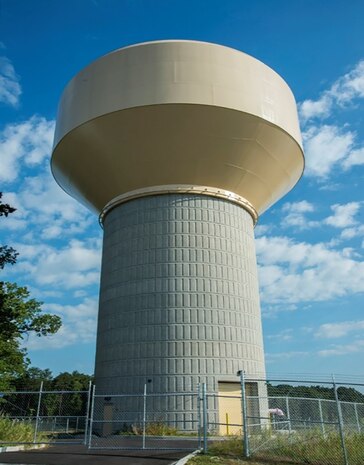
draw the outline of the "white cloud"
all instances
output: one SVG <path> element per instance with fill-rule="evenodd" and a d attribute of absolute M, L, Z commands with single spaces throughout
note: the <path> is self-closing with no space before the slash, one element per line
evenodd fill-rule
<path fill-rule="evenodd" d="M 49 162 L 54 126 L 54 122 L 40 117 L 33 117 L 26 122 L 7 126 L 1 134 L 0 143 L 1 156 L 0 167 L 0 179 L 8 181 L 22 179 L 16 192 L 6 192 L 3 199 L 18 210 L 0 223 L 5 243 L 10 243 L 19 253 L 17 267 L 9 267 L 4 271 L 12 277 L 16 274 L 16 279 L 30 287 L 40 288 L 45 295 L 55 291 L 63 293 L 67 289 L 73 289 L 77 292 L 81 292 L 85 289 L 89 290 L 91 285 L 99 285 L 101 241 L 101 230 L 98 225 L 97 218 L 60 189 L 50 173 Z M 87 233 L 82 242 L 73 239 L 67 244 L 67 238 Z M 32 172 L 26 168 L 34 165 L 38 168 Z"/>
<path fill-rule="evenodd" d="M 316 338 L 323 338 L 327 339 L 338 338 L 346 336 L 350 333 L 356 332 L 364 330 L 364 320 L 360 320 L 356 321 L 347 321 L 336 323 L 330 323 L 322 324 L 315 333 Z"/>
<path fill-rule="evenodd" d="M 265 357 L 268 364 L 276 360 L 282 360 L 287 359 L 304 357 L 305 356 L 310 355 L 310 352 L 302 351 L 287 351 L 285 352 L 273 353 L 269 353 L 269 352 L 265 354 Z"/>
<path fill-rule="evenodd" d="M 4 200 L 16 208 L 17 210 L 11 215 L 5 221 L 1 222 L 1 229 L 6 230 L 19 230 L 26 229 L 33 232 L 36 235 L 28 239 L 34 241 L 40 238 L 44 240 L 50 240 L 72 236 L 82 233 L 94 226 L 92 233 L 98 237 L 102 231 L 98 229 L 97 218 L 76 201 L 59 188 L 50 173 L 49 167 L 47 167 L 47 171 L 36 176 L 32 177 L 25 177 L 17 193 L 11 192 L 4 193 Z"/>
<path fill-rule="evenodd" d="M 254 231 L 255 237 L 258 237 L 267 233 L 271 230 L 272 227 L 268 225 L 265 225 L 259 224 L 255 227 Z"/>
<path fill-rule="evenodd" d="M 16 73 L 14 67 L 9 59 L 1 55 L 0 60 L 0 102 L 4 103 L 11 106 L 15 107 L 18 105 L 20 96 L 22 92 L 21 87 L 19 81 L 19 77 Z"/>
<path fill-rule="evenodd" d="M 340 345 L 336 345 L 334 346 L 330 349 L 325 349 L 318 352 L 318 355 L 326 357 L 327 356 L 337 356 L 350 354 L 354 353 L 363 352 L 364 350 L 364 340 L 358 340 L 348 344 Z"/>
<path fill-rule="evenodd" d="M 59 314 L 62 317 L 66 317 L 68 321 L 78 321 L 83 318 L 96 318 L 98 309 L 98 298 L 91 298 L 87 297 L 80 304 L 76 305 L 47 304 L 47 311 Z"/>
<path fill-rule="evenodd" d="M 75 344 L 75 345 L 94 342 L 96 337 L 98 301 L 96 298 L 87 298 L 78 305 L 69 305 L 49 304 L 44 306 L 44 310 L 51 313 L 55 313 L 61 316 L 63 323 L 61 329 L 54 335 L 40 338 L 31 335 L 25 342 L 27 349 L 33 350 L 58 349 Z"/>
<path fill-rule="evenodd" d="M 323 243 L 313 244 L 302 242 L 297 243 L 287 237 L 261 237 L 256 240 L 257 253 L 262 300 L 271 304 L 281 303 L 295 303 L 305 301 L 324 301 L 351 294 L 364 292 L 364 261 L 353 258 L 353 250 L 348 248 L 339 251 L 331 249 L 328 245 Z"/>
<path fill-rule="evenodd" d="M 48 170 L 46 174 L 42 176 L 27 179 L 20 194 L 24 206 L 27 210 L 37 214 L 36 222 L 47 226 L 43 230 L 42 234 L 44 238 L 52 238 L 57 237 L 64 233 L 72 235 L 85 230 L 92 224 L 97 224 L 96 216 L 92 214 L 81 205 L 62 190 L 58 186 Z M 67 231 L 65 231 L 64 225 L 67 225 Z"/>
<path fill-rule="evenodd" d="M 10 124 L 6 126 L 0 134 L 0 181 L 5 182 L 11 182 L 17 179 L 21 167 L 20 163 L 25 163 L 26 166 L 32 166 L 41 164 L 44 159 L 50 155 L 52 145 L 54 130 L 54 121 L 49 121 L 42 117 L 34 116 L 28 120 L 21 123 Z"/>
<path fill-rule="evenodd" d="M 54 291 L 63 294 L 67 290 L 71 289 L 79 293 L 85 290 L 90 290 L 90 286 L 99 286 L 101 257 L 101 243 L 100 239 L 90 238 L 82 241 L 72 240 L 65 246 L 52 246 L 43 242 L 30 245 L 16 242 L 11 244 L 19 253 L 19 255 L 16 267 L 7 267 L 5 271 L 5 279 L 13 279 L 14 273 L 18 282 L 29 287 L 41 287 L 40 298 L 42 301 L 41 292 L 45 292 Z"/>
<path fill-rule="evenodd" d="M 18 210 L 1 223 L 2 230 L 28 230 L 28 239 L 34 241 L 38 239 L 51 240 L 82 233 L 92 226 L 97 224 L 96 217 L 68 195 L 59 187 L 52 177 L 49 164 L 54 128 L 54 121 L 49 121 L 42 117 L 34 116 L 27 121 L 17 124 L 7 125 L 0 135 L 0 181 L 11 182 L 21 177 L 22 181 L 16 193 L 7 191 L 3 198 Z M 31 177 L 26 169 L 35 165 L 38 169 L 37 175 Z"/>
<path fill-rule="evenodd" d="M 73 295 L 75 298 L 79 298 L 86 297 L 87 296 L 87 292 L 84 290 L 76 290 L 73 294 Z"/>
<path fill-rule="evenodd" d="M 284 303 L 275 305 L 267 305 L 267 304 L 263 302 L 262 305 L 262 318 L 267 319 L 273 319 L 277 317 L 280 313 L 285 312 L 292 312 L 297 310 L 298 306 L 294 304 L 288 304 Z"/>
<path fill-rule="evenodd" d="M 336 99 L 337 103 L 341 105 L 351 102 L 355 98 L 364 98 L 364 60 L 361 60 L 353 69 L 335 82 L 331 88 L 330 92 L 335 100 Z"/>
<path fill-rule="evenodd" d="M 347 170 L 354 166 L 364 165 L 364 148 L 357 142 L 357 134 L 343 126 L 339 126 L 331 124 L 318 124 L 316 120 L 323 120 L 333 116 L 338 109 L 342 109 L 355 101 L 364 97 L 364 60 L 361 60 L 352 70 L 335 81 L 330 88 L 322 92 L 317 100 L 307 99 L 299 104 L 299 111 L 302 123 L 306 126 L 303 136 L 306 160 L 306 166 L 305 175 L 326 179 L 334 168 L 339 168 Z"/>
<path fill-rule="evenodd" d="M 316 221 L 311 221 L 306 218 L 305 214 L 310 213 L 315 211 L 314 205 L 304 200 L 303 201 L 291 203 L 285 203 L 282 208 L 282 212 L 286 214 L 285 215 L 284 224 L 288 226 L 296 226 L 300 228 L 300 229 L 304 229 L 317 226 L 319 223 Z"/>
<path fill-rule="evenodd" d="M 340 237 L 343 239 L 352 239 L 352 238 L 364 235 L 364 225 L 359 225 L 359 226 L 347 228 L 342 230 Z"/>
<path fill-rule="evenodd" d="M 336 126 L 330 125 L 326 125 L 318 127 L 310 127 L 303 135 L 304 140 L 306 164 L 305 175 L 322 178 L 326 178 L 335 166 L 343 164 L 349 158 L 353 148 L 355 139 L 355 134 L 349 130 L 345 131 L 341 130 Z"/>
<path fill-rule="evenodd" d="M 352 150 L 350 153 L 345 160 L 344 160 L 342 165 L 344 169 L 349 169 L 354 166 L 364 165 L 364 148 L 358 148 L 360 149 Z"/>
<path fill-rule="evenodd" d="M 313 204 L 310 203 L 304 200 L 302 201 L 291 203 L 285 203 L 282 208 L 283 211 L 289 213 L 287 214 L 297 213 L 301 213 L 312 212 L 315 210 Z"/>
<path fill-rule="evenodd" d="M 355 217 L 358 213 L 362 205 L 362 202 L 350 202 L 346 204 L 335 204 L 330 207 L 333 213 L 333 214 L 319 221 L 307 219 L 306 213 L 310 213 L 315 211 L 314 205 L 304 200 L 300 202 L 290 203 L 285 203 L 282 207 L 282 212 L 284 216 L 283 226 L 294 226 L 300 229 L 306 229 L 320 226 L 325 224 L 333 227 L 343 229 L 340 235 L 340 239 L 351 239 L 354 237 L 364 234 L 364 226 L 359 224 L 357 219 Z M 334 246 L 340 244 L 340 241 L 331 240 L 330 246 Z"/>
<path fill-rule="evenodd" d="M 313 118 L 326 118 L 330 115 L 335 105 L 341 107 L 342 107 L 350 103 L 355 99 L 364 97 L 364 60 L 361 60 L 352 70 L 337 80 L 329 89 L 324 91 L 316 101 L 310 99 L 306 100 L 299 104 L 299 112 L 303 122 Z"/>
<path fill-rule="evenodd" d="M 334 213 L 323 221 L 327 224 L 337 228 L 345 228 L 356 225 L 358 221 L 354 217 L 359 211 L 361 206 L 360 202 L 350 202 L 350 203 L 339 205 L 341 204 L 336 204 L 330 207 Z"/>
<path fill-rule="evenodd" d="M 310 99 L 306 100 L 299 104 L 299 111 L 301 119 L 305 121 L 315 117 L 327 117 L 330 113 L 331 108 L 332 104 L 332 99 L 328 95 L 324 93 L 316 102 Z"/>
<path fill-rule="evenodd" d="M 14 248 L 18 251 L 20 255 L 22 260 L 29 261 L 31 261 L 35 259 L 42 254 L 46 254 L 45 255 L 49 252 L 50 248 L 47 244 L 43 243 L 37 244 L 26 244 L 19 242 L 15 242 L 17 243 L 13 243 Z"/>
<path fill-rule="evenodd" d="M 294 331 L 291 329 L 285 329 L 276 334 L 271 335 L 267 335 L 266 338 L 271 340 L 286 341 L 291 340 L 293 337 L 292 332 Z"/>
<path fill-rule="evenodd" d="M 25 267 L 36 283 L 47 286 L 56 286 L 62 289 L 77 289 L 100 283 L 99 279 L 101 255 L 101 251 L 94 242 L 88 246 L 80 241 L 72 240 L 68 246 L 61 249 L 58 249 L 49 247 L 39 253 L 34 261 L 25 263 L 20 261 L 19 266 Z"/>

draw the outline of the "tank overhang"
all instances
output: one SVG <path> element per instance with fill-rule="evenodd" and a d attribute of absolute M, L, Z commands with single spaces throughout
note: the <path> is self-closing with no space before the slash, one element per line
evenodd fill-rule
<path fill-rule="evenodd" d="M 225 108 L 198 105 L 178 104 L 167 104 L 133 108 L 105 115 L 83 124 L 68 133 L 55 148 L 52 159 L 52 170 L 55 178 L 65 191 L 82 203 L 98 213 L 115 197 L 140 188 L 174 184 L 202 185 L 229 191 L 248 200 L 259 214 L 289 191 L 300 177 L 303 170 L 303 160 L 302 149 L 296 141 L 281 129 L 253 115 Z"/>
<path fill-rule="evenodd" d="M 97 213 L 116 197 L 138 189 L 175 184 L 209 187 L 228 191 L 247 200 L 259 214 L 279 199 L 293 187 L 303 172 L 304 161 L 295 100 L 287 84 L 271 69 L 257 60 L 241 52 L 213 44 L 185 41 L 162 41 L 137 45 L 113 52 L 99 59 L 80 72 L 67 86 L 61 100 L 57 121 L 52 163 L 54 177 L 64 190 Z"/>

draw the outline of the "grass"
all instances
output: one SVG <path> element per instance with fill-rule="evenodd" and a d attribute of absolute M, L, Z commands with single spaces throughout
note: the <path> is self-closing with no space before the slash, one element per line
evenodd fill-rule
<path fill-rule="evenodd" d="M 253 451 L 251 459 L 243 459 L 242 438 L 233 438 L 214 442 L 209 445 L 208 453 L 204 455 L 197 455 L 189 461 L 187 465 L 236 465 L 246 463 L 252 465 L 340 465 L 344 463 L 340 439 L 338 432 L 333 432 L 323 437 L 319 431 L 314 431 L 295 433 L 289 435 L 273 434 L 257 435 L 250 438 L 251 447 Z M 350 432 L 346 434 L 345 439 L 349 461 L 350 465 L 364 465 L 364 434 Z M 265 445 L 259 449 L 259 445 Z"/>
<path fill-rule="evenodd" d="M 0 441 L 2 446 L 9 445 L 13 443 L 32 443 L 34 439 L 34 428 L 32 424 L 27 423 L 10 419 L 6 417 L 2 416 L 0 419 Z M 37 442 L 40 442 L 47 437 L 42 432 L 38 432 L 37 437 Z"/>
<path fill-rule="evenodd" d="M 240 465 L 244 464 L 255 465 L 288 465 L 292 462 L 278 460 L 264 461 L 260 461 L 257 459 L 247 459 L 243 458 L 242 440 L 241 437 L 236 437 L 225 440 L 213 442 L 209 445 L 208 454 L 201 454 L 197 455 L 188 461 L 188 465 Z"/>
<path fill-rule="evenodd" d="M 251 461 L 247 462 L 240 459 L 228 459 L 223 457 L 207 455 L 198 455 L 188 461 L 188 465 L 240 465 L 244 464 L 255 465 L 267 465 L 267 463 L 261 462 Z M 280 464 L 276 462 L 276 465 L 286 465 L 288 464 Z"/>
<path fill-rule="evenodd" d="M 270 443 L 265 450 L 258 450 L 254 456 L 258 459 L 282 459 L 289 460 L 293 463 L 315 465 L 343 465 L 343 452 L 339 434 L 336 432 L 331 432 L 324 437 L 320 431 L 312 430 L 312 431 L 300 433 L 295 433 L 289 436 L 276 435 L 272 437 Z M 364 435 L 352 432 L 345 435 L 345 442 L 349 459 L 350 465 L 363 465 L 364 449 Z"/>

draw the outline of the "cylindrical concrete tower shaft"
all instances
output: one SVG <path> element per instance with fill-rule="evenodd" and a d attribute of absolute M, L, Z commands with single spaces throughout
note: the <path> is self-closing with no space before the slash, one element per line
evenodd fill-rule
<path fill-rule="evenodd" d="M 244 369 L 250 374 L 264 375 L 264 362 L 253 230 L 258 215 L 288 192 L 300 178 L 304 164 L 295 100 L 287 84 L 272 70 L 254 58 L 229 48 L 207 43 L 188 41 L 162 41 L 136 45 L 115 51 L 99 59 L 80 72 L 66 87 L 59 109 L 52 160 L 53 175 L 64 190 L 99 214 L 104 228 L 104 239 L 96 361 L 96 384 L 99 391 L 140 392 L 147 378 L 152 379 L 150 390 L 166 392 L 193 390 L 198 383 L 207 381 L 210 389 L 217 391 L 219 382 L 235 381 L 237 369 Z M 176 405 L 172 409 L 177 416 L 186 411 L 186 406 Z"/>
<path fill-rule="evenodd" d="M 228 379 L 243 367 L 250 373 L 264 373 L 264 360 L 252 217 L 243 208 L 231 202 L 203 195 L 169 194 L 132 200 L 113 209 L 106 217 L 104 223 L 104 239 L 96 363 L 97 388 L 102 392 L 142 392 L 146 376 L 152 379 L 151 390 L 155 392 L 184 392 L 195 391 L 199 382 L 208 382 L 210 389 L 217 390 L 217 382 Z"/>

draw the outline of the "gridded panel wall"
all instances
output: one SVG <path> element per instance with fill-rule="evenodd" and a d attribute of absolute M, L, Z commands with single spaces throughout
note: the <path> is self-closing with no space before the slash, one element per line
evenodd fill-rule
<path fill-rule="evenodd" d="M 113 209 L 107 216 L 104 223 L 104 239 L 96 361 L 96 386 L 98 392 L 121 393 L 141 393 L 146 379 L 152 379 L 147 389 L 152 392 L 172 392 L 196 390 L 198 382 L 207 382 L 209 390 L 217 391 L 217 381 L 234 375 L 242 367 L 249 373 L 264 373 L 264 361 L 255 251 L 252 219 L 244 209 L 228 201 L 201 195 L 170 194 L 132 200 Z"/>

